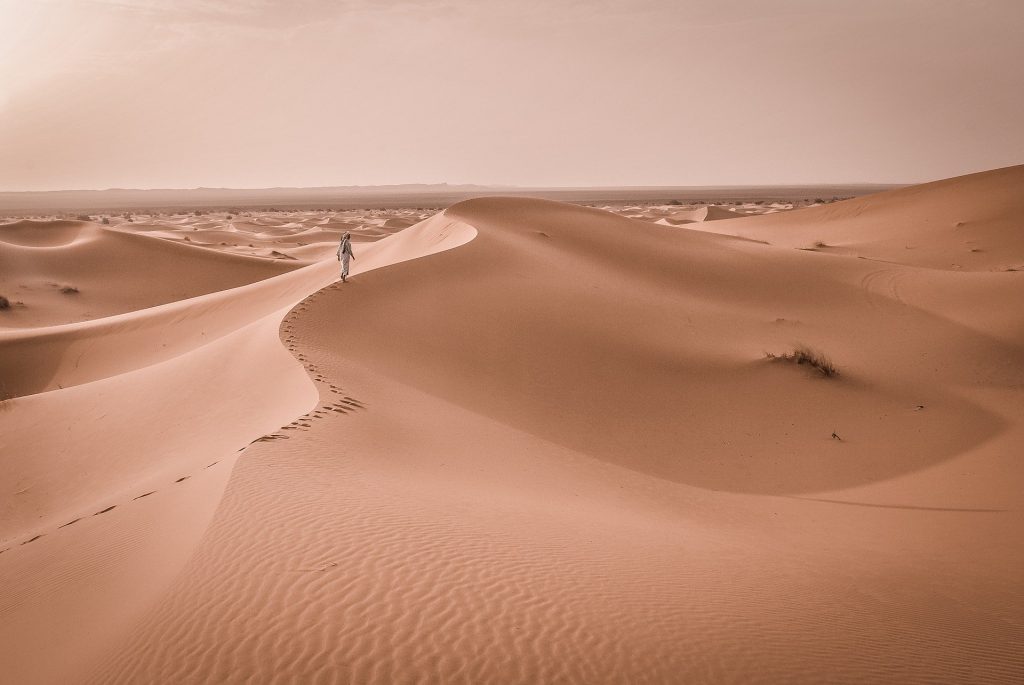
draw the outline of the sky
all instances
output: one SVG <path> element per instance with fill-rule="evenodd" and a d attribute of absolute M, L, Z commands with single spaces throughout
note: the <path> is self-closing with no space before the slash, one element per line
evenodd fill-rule
<path fill-rule="evenodd" d="M 1024 162 L 1024 1 L 1009 0 L 0 0 L 0 190 L 313 186 L 443 182 L 530 186 L 724 185 L 926 181 Z"/>

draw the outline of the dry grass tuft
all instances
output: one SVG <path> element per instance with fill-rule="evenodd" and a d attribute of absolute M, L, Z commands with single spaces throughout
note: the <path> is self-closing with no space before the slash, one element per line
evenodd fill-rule
<path fill-rule="evenodd" d="M 825 355 L 806 346 L 797 346 L 792 352 L 779 355 L 771 353 L 766 353 L 766 358 L 772 360 L 793 362 L 800 365 L 806 364 L 810 366 L 826 377 L 834 377 L 839 375 L 838 370 L 830 359 Z"/>

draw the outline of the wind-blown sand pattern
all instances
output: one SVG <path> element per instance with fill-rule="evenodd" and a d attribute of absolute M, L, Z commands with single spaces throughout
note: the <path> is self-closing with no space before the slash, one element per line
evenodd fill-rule
<path fill-rule="evenodd" d="M 735 218 L 721 207 L 593 208 L 518 198 L 470 199 L 414 224 L 392 215 L 360 233 L 323 218 L 184 225 L 11 224 L 0 227 L 3 288 L 25 287 L 35 298 L 0 314 L 0 374 L 9 398 L 0 405 L 0 645 L 5 679 L 19 683 L 644 682 L 1020 682 L 1024 677 L 1024 519 L 1020 506 L 1024 428 L 1024 268 L 1024 167 L 1016 167 L 810 208 L 740 207 Z M 340 285 L 332 252 L 340 229 L 357 235 L 352 281 Z M 830 378 L 785 357 L 802 344 L 830 357 L 840 373 Z M 97 264 L 124 264 L 119 286 L 99 268 L 73 271 L 87 248 Z M 87 313 L 62 300 L 97 293 Z M 75 283 L 79 293 L 43 290 L 47 281 Z"/>

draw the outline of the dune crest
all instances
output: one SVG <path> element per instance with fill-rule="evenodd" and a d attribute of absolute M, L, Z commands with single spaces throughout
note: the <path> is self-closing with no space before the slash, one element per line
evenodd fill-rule
<path fill-rule="evenodd" d="M 64 220 L 43 221 L 26 219 L 3 224 L 0 224 L 0 243 L 22 247 L 32 247 L 41 248 L 65 246 L 73 242 L 85 233 L 85 237 L 89 237 L 95 232 L 90 229 L 88 222 Z"/>
<path fill-rule="evenodd" d="M 0 492 L 5 493 L 0 510 L 0 568 L 8 581 L 0 595 L 1 636 L 8 676 L 19 682 L 63 682 L 125 632 L 184 564 L 208 525 L 238 456 L 257 440 L 287 439 L 279 429 L 317 405 L 316 387 L 279 339 L 280 322 L 296 303 L 337 278 L 337 264 L 324 262 L 238 287 L 92 321 L 0 333 L 0 374 L 8 394 L 0 405 L 3 441 L 0 445 Z M 449 220 L 428 220 L 389 241 L 367 244 L 360 251 L 356 274 L 472 240 L 474 232 Z M 104 629 L 83 633 L 73 617 L 90 612 Z M 43 643 L 62 651 L 61 661 L 34 658 Z M 125 235 L 159 254 L 166 254 L 167 243 Z M 49 429 L 55 415 L 67 417 L 59 431 Z M 213 252 L 213 263 L 226 263 Z M 211 261 L 200 255 L 200 268 Z M 229 264 L 245 259 L 228 256 Z"/>
<path fill-rule="evenodd" d="M 763 239 L 778 245 L 944 270 L 983 271 L 1001 271 L 1024 269 L 1024 240 L 1020 221 L 1024 214 L 1024 164 L 948 179 L 785 213 L 745 217 L 703 229 Z"/>

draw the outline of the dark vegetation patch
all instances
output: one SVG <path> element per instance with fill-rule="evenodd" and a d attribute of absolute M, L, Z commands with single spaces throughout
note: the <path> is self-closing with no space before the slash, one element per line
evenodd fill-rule
<path fill-rule="evenodd" d="M 800 365 L 807 365 L 826 377 L 834 377 L 839 375 L 838 370 L 834 364 L 826 355 L 806 346 L 798 346 L 791 352 L 779 355 L 772 353 L 766 353 L 766 358 L 773 361 L 781 361 L 794 363 Z"/>

